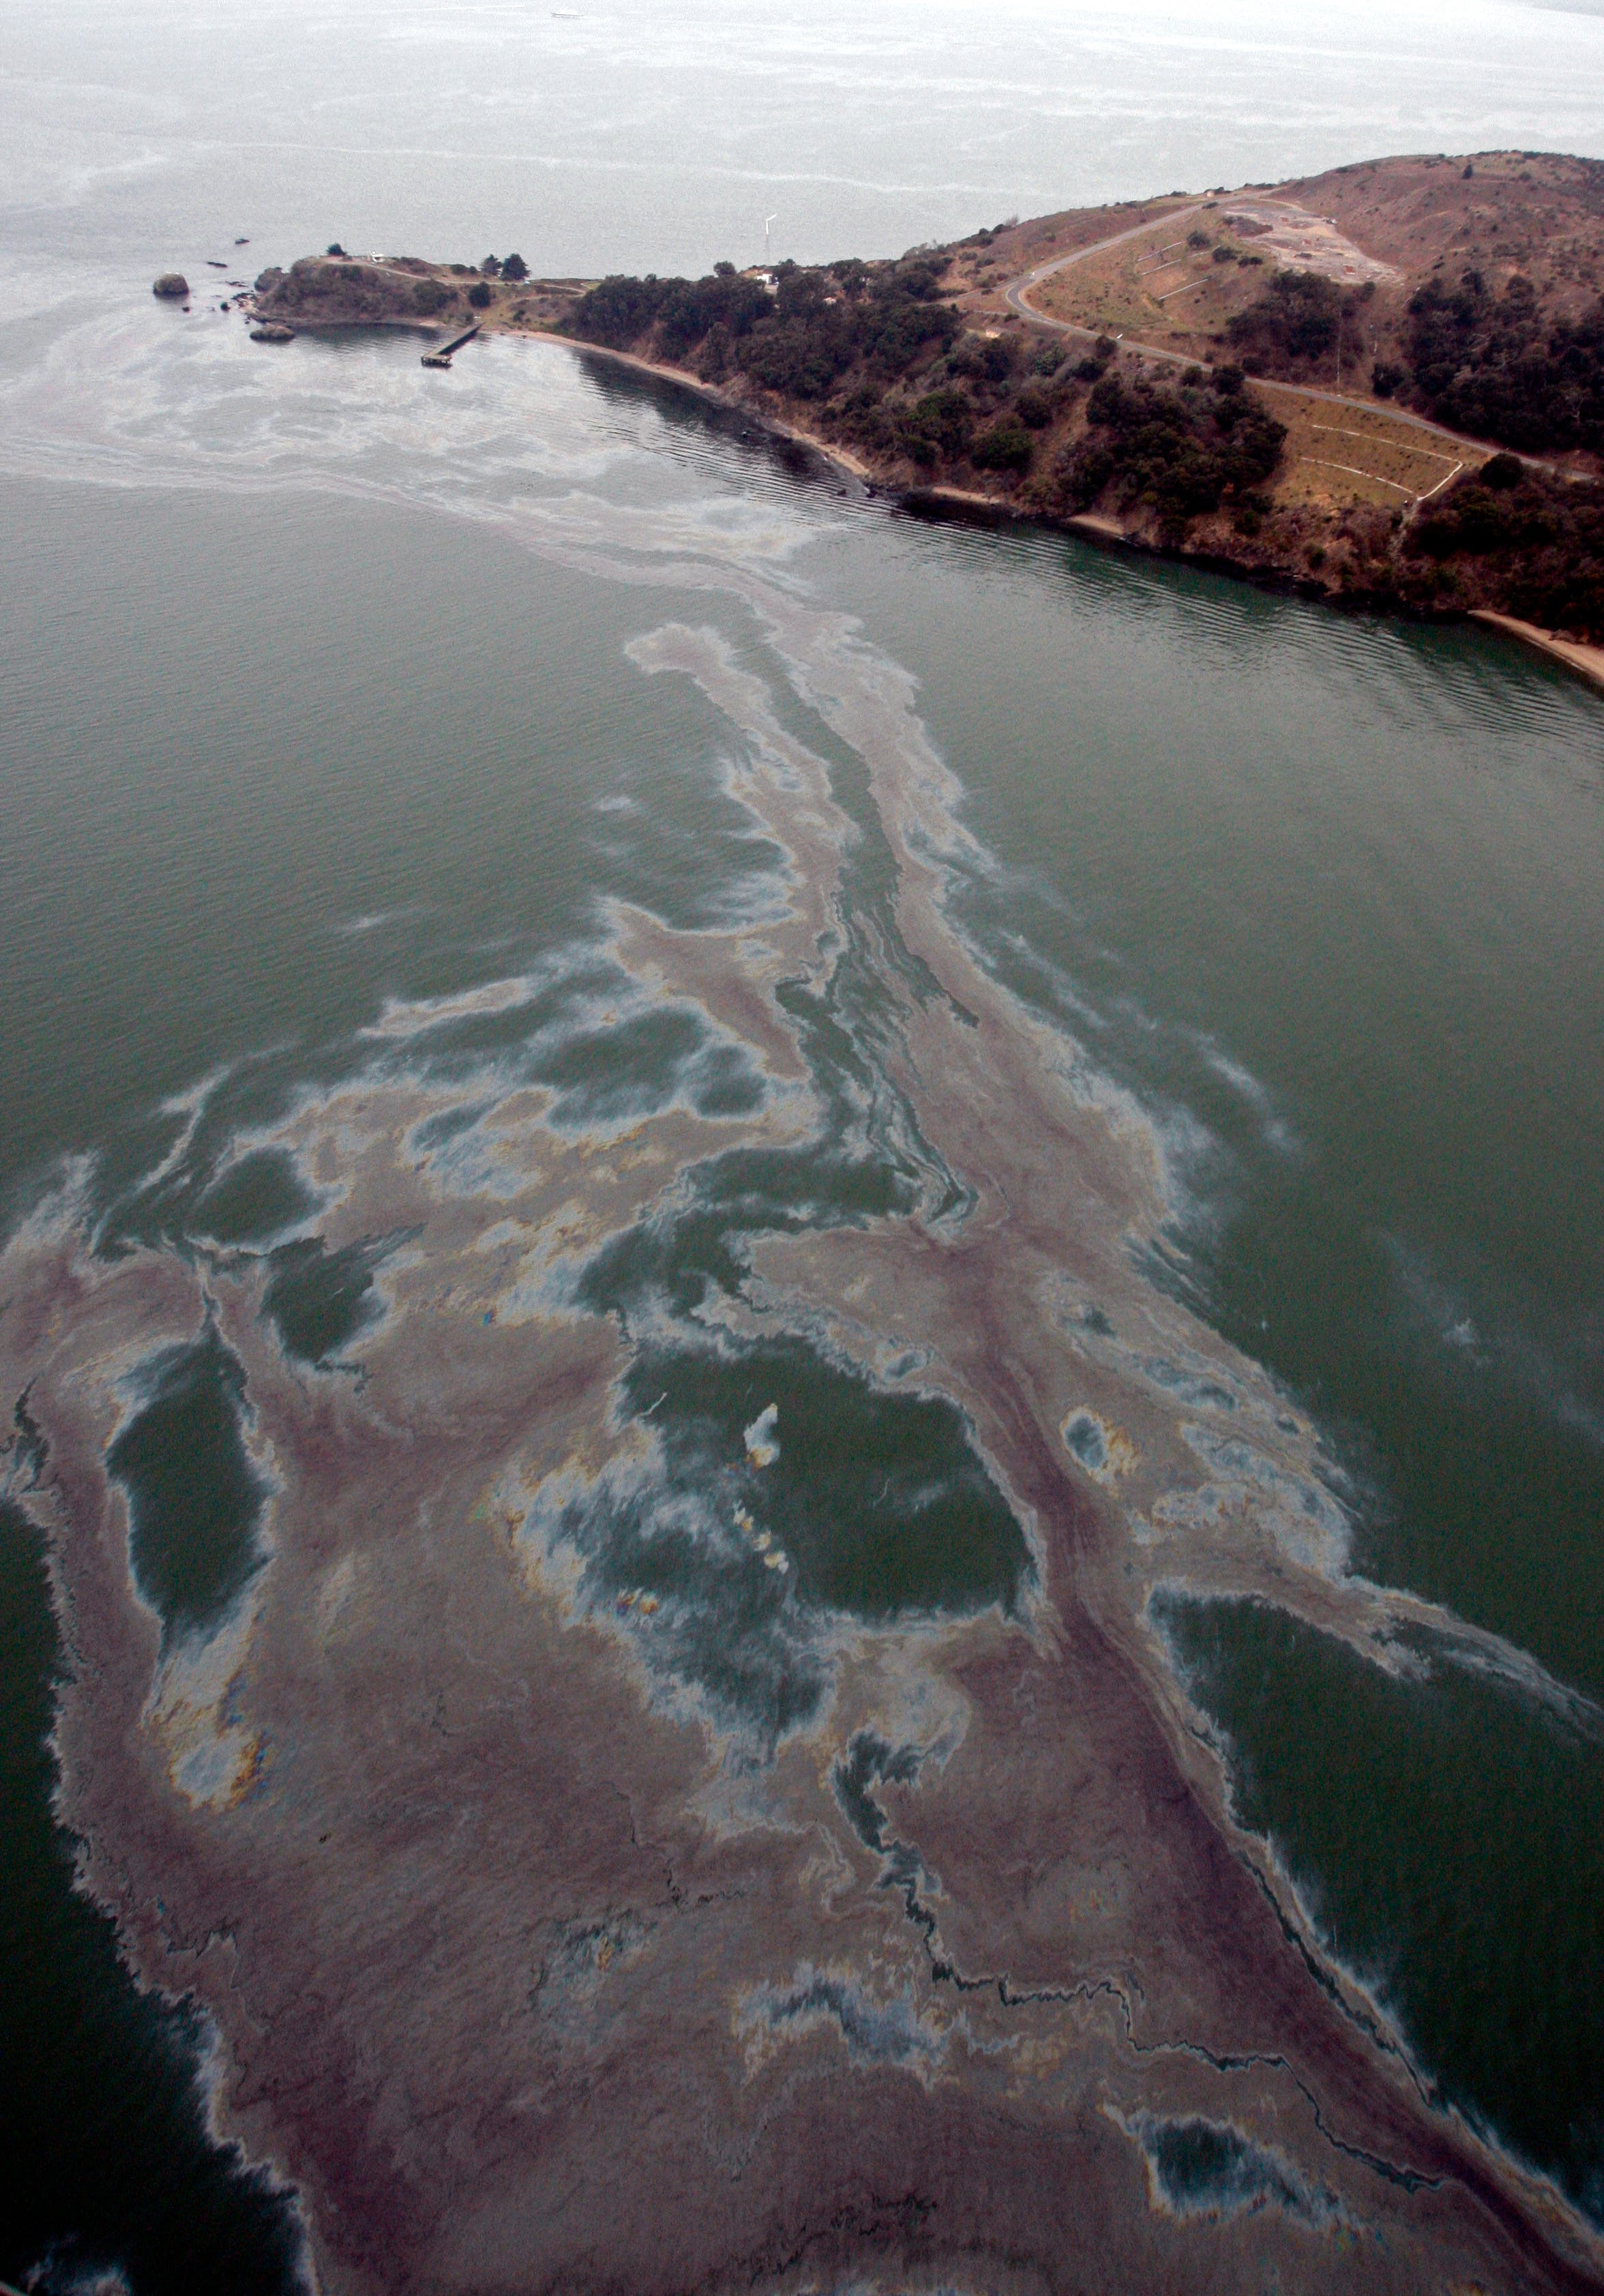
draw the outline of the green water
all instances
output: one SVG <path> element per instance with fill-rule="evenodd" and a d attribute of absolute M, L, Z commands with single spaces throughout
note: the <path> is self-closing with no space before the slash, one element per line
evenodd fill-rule
<path fill-rule="evenodd" d="M 48 2285 L 86 2286 L 101 2272 L 120 2267 L 135 2288 L 226 2287 L 250 2296 L 285 2288 L 294 2262 L 295 2241 L 281 2202 L 259 2184 L 237 2177 L 208 2147 L 192 2074 L 199 2038 L 183 2021 L 153 2019 L 119 1968 L 110 1923 L 71 1890 L 71 1849 L 49 1819 L 52 1763 L 45 1743 L 62 1659 L 37 1543 L 17 1509 L 0 1504 L 5 1567 L 0 1570 L 0 1810 L 4 1821 L 5 1887 L 0 1893 L 0 1944 L 9 1980 L 0 1991 L 0 2139 L 11 2167 L 0 2250 L 8 2276 L 49 2264 Z"/>

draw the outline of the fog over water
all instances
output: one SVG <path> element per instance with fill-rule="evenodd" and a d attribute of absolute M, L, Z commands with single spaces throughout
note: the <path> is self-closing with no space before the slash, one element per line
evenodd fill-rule
<path fill-rule="evenodd" d="M 888 253 L 1018 213 L 1306 170 L 1387 151 L 1517 145 L 1604 154 L 1604 20 L 1528 7 L 912 6 L 757 16 L 733 7 L 247 6 L 0 7 L 0 775 L 7 1227 L 78 1224 L 107 1255 L 138 1242 L 187 1268 L 224 1247 L 271 1254 L 270 1316 L 289 1357 L 338 1364 L 381 1324 L 403 1231 L 323 1250 L 356 1172 L 332 1148 L 344 1095 L 372 1095 L 446 1194 L 493 1190 L 502 1102 L 546 1092 L 555 1136 L 610 1144 L 637 1121 L 683 1128 L 683 1196 L 657 1234 L 539 1276 L 629 1336 L 629 1407 L 659 1412 L 650 1497 L 633 1454 L 589 1511 L 552 1487 L 527 1521 L 602 1611 L 644 1579 L 638 1525 L 692 1557 L 662 1595 L 686 1606 L 659 1687 L 764 1749 L 821 1709 L 851 1620 L 1027 1602 L 1034 1552 L 952 1402 L 799 1324 L 750 1341 L 749 1239 L 961 1213 L 965 1179 L 888 1046 L 926 982 L 888 916 L 897 875 L 929 865 L 944 931 L 1129 1148 L 1131 1203 L 1159 1202 L 1131 1283 L 1217 1336 L 1225 1374 L 1109 1348 L 1095 1375 L 1139 1379 L 1152 1407 L 1286 1415 L 1252 1457 L 1206 1431 L 1212 1488 L 1301 1491 L 1303 1568 L 1420 1598 L 1387 1673 L 1292 1606 L 1156 1595 L 1153 1616 L 1231 1759 L 1239 1815 L 1273 1841 L 1328 1945 L 1364 1980 L 1440 2090 L 1604 2222 L 1604 712 L 1592 693 L 1482 634 L 1362 621 L 1057 537 L 921 526 L 695 407 L 551 346 L 490 341 L 436 378 L 405 338 L 250 346 L 226 284 L 328 242 L 467 259 L 516 245 L 537 273 L 672 270 L 776 254 Z M 51 1684 L 70 1663 L 45 1600 L 26 1405 L 0 1470 L 6 1972 L 0 2127 L 29 2203 L 0 2234 L 0 2276 L 63 2290 L 115 2266 L 135 2290 L 287 2284 L 297 2240 L 291 2206 L 206 2144 L 195 2097 L 204 2030 L 140 2000 L 49 1821 Z M 127 1370 L 115 1472 L 133 1497 L 140 1578 L 174 1650 L 211 1631 L 254 1579 L 272 1511 L 229 1357 L 156 1351 Z M 655 1000 L 624 916 L 690 934 L 765 936 L 818 995 L 783 1058 L 710 990 Z M 716 1552 L 686 1494 L 749 1495 L 765 1379 L 784 1382 L 771 1562 Z M 865 1561 L 863 1490 L 802 1473 L 792 1422 L 883 1473 L 889 1529 Z M 815 865 L 843 889 L 828 989 L 783 939 Z M 190 316 L 154 303 L 151 275 L 176 264 L 196 289 Z M 1104 1472 L 1093 1414 L 1075 1456 Z"/>

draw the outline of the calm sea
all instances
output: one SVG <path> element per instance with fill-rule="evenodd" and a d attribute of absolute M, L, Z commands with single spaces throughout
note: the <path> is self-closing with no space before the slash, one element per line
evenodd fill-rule
<path fill-rule="evenodd" d="M 16 5 L 0 22 L 0 983 L 6 1085 L 0 1179 L 10 1222 L 74 1167 L 95 1207 L 176 1237 L 231 1138 L 347 1061 L 387 997 L 446 994 L 580 945 L 609 895 L 683 919 L 734 911 L 763 873 L 706 748 L 622 652 L 667 606 L 581 561 L 596 537 L 806 593 L 909 672 L 976 840 L 951 905 L 985 960 L 1146 1109 L 1166 1147 L 1174 1203 L 1163 1277 L 1278 1378 L 1322 1428 L 1362 1571 L 1434 1597 L 1537 1663 L 1381 1676 L 1268 1610 L 1178 1604 L 1167 1623 L 1178 1658 L 1230 1745 L 1240 1813 L 1272 1838 L 1331 1946 L 1373 1986 L 1444 2092 L 1604 2218 L 1604 710 L 1596 696 L 1494 639 L 1348 619 L 1051 537 L 928 527 L 853 501 L 686 405 L 542 347 L 490 343 L 436 382 L 397 339 L 251 348 L 225 283 L 325 243 L 470 258 L 517 246 L 536 271 L 680 270 L 774 253 L 892 252 L 1019 212 L 1311 169 L 1377 152 L 1511 145 L 1604 152 L 1604 19 L 1494 4 L 1299 11 L 1268 5 L 679 7 Z M 0 1502 L 0 2138 L 6 2167 L 0 2276 L 39 2288 L 282 2287 L 295 2253 L 291 2210 L 206 2141 L 200 2101 L 206 2035 L 134 1993 L 50 1816 L 52 1686 L 61 1661 L 34 1534 Z M 198 289 L 189 316 L 152 301 L 150 276 L 179 265 Z"/>

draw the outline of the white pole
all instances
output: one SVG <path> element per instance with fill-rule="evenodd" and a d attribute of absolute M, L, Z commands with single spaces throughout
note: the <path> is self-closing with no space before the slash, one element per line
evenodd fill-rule
<path fill-rule="evenodd" d="M 768 267 L 770 247 L 770 228 L 773 221 L 778 219 L 777 212 L 765 217 L 764 224 L 765 236 L 765 266 Z"/>

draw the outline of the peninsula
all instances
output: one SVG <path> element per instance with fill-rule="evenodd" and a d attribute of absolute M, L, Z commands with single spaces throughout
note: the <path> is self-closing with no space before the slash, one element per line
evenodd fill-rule
<path fill-rule="evenodd" d="M 330 252 L 260 275 L 250 313 L 267 333 L 372 324 L 558 336 L 675 378 L 815 445 L 863 480 L 929 510 L 1019 515 L 1204 562 L 1339 601 L 1428 616 L 1494 619 L 1604 684 L 1604 162 L 1503 151 L 1371 160 L 1305 179 L 1012 220 L 898 258 L 740 272 L 726 261 L 702 278 L 534 279 L 518 256 L 474 266 Z"/>

